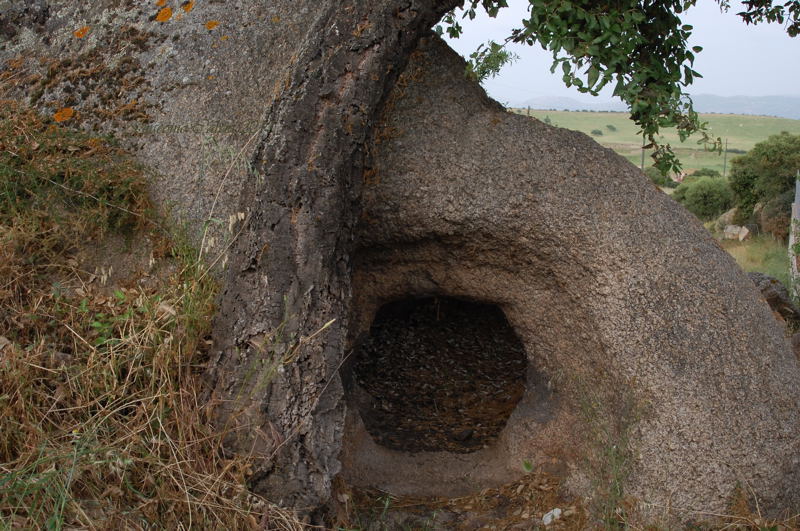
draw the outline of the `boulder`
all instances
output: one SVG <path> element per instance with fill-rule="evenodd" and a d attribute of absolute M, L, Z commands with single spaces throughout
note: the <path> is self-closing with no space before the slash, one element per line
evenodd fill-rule
<path fill-rule="evenodd" d="M 529 360 L 526 390 L 495 444 L 472 454 L 402 453 L 377 445 L 366 432 L 355 407 L 349 409 L 342 458 L 345 479 L 394 493 L 425 495 L 461 493 L 520 477 L 522 461 L 559 471 L 570 491 L 599 499 L 610 482 L 618 482 L 628 499 L 639 501 L 640 514 L 676 516 L 684 521 L 707 512 L 724 513 L 737 485 L 746 480 L 758 495 L 762 511 L 798 506 L 800 496 L 800 368 L 781 327 L 749 278 L 689 212 L 653 187 L 637 168 L 585 135 L 509 113 L 463 77 L 464 62 L 441 41 L 433 37 L 423 44 L 387 103 L 388 111 L 378 126 L 353 271 L 354 314 L 350 319 L 354 344 L 368 331 L 375 315 L 387 301 L 425 296 L 453 297 L 499 305 L 524 346 Z"/>
<path fill-rule="evenodd" d="M 723 238 L 726 239 L 731 239 L 735 240 L 742 241 L 749 238 L 751 233 L 748 227 L 736 225 L 728 225 L 724 227 Z"/>
<path fill-rule="evenodd" d="M 800 333 L 796 333 L 792 335 L 791 342 L 793 350 L 796 356 L 800 359 Z"/>
<path fill-rule="evenodd" d="M 306 431 L 296 451 L 319 493 L 328 492 L 335 473 L 356 486 L 378 487 L 392 493 L 453 495 L 513 481 L 525 473 L 522 463 L 560 476 L 567 491 L 595 501 L 621 489 L 639 518 L 687 521 L 709 513 L 723 513 L 738 485 L 745 481 L 767 513 L 800 506 L 800 366 L 779 324 L 753 284 L 690 213 L 657 190 L 635 166 L 585 135 L 507 112 L 464 76 L 464 62 L 437 37 L 426 38 L 387 100 L 369 150 L 371 167 L 365 173 L 361 220 L 350 263 L 340 265 L 352 271 L 352 315 L 341 316 L 356 348 L 386 302 L 435 296 L 496 305 L 520 341 L 527 361 L 525 389 L 495 441 L 471 453 L 397 451 L 373 442 L 354 403 L 360 390 L 352 383 L 342 397 L 334 393 L 298 423 L 315 429 Z M 22 11 L 1 28 L 0 61 L 13 95 L 22 95 L 43 111 L 76 110 L 69 124 L 115 134 L 153 171 L 152 197 L 166 210 L 185 221 L 213 263 L 224 264 L 225 239 L 237 234 L 239 184 L 251 170 L 248 162 L 262 134 L 259 120 L 282 91 L 293 60 L 293 43 L 309 28 L 306 12 L 288 1 L 200 3 L 193 10 L 177 10 L 168 21 L 159 22 L 155 5 L 103 2 L 101 5 L 52 0 L 45 10 Z M 253 486 L 281 502 L 281 493 L 300 484 L 292 469 L 259 465 Z M 331 376 L 332 390 L 350 379 L 350 366 Z M 453 374 L 428 374 L 424 383 L 435 386 Z M 309 367 L 292 364 L 286 372 L 302 372 Z"/>
<path fill-rule="evenodd" d="M 714 225 L 715 231 L 724 231 L 728 225 L 735 225 L 734 221 L 736 216 L 738 212 L 738 208 L 735 207 L 720 215 L 717 219 Z"/>
<path fill-rule="evenodd" d="M 79 3 L 63 0 L 12 2 L 10 9 L 0 0 L 0 83 L 0 94 L 23 98 L 46 115 L 54 116 L 60 109 L 69 108 L 74 112 L 63 125 L 113 135 L 152 172 L 151 196 L 170 212 L 212 259 L 218 258 L 235 232 L 241 184 L 247 175 L 265 110 L 277 96 L 289 73 L 295 44 L 310 27 L 307 10 L 287 1 L 185 2 L 171 7 L 170 18 L 159 20 L 160 4 L 121 2 Z"/>
<path fill-rule="evenodd" d="M 747 274 L 760 291 L 762 296 L 769 306 L 779 319 L 787 324 L 790 330 L 795 331 L 800 329 L 800 309 L 794 304 L 786 287 L 777 279 L 764 273 L 756 272 L 751 272 Z"/>

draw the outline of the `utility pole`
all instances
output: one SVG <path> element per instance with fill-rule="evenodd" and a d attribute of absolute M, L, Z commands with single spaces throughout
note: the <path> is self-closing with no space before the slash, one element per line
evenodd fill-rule
<path fill-rule="evenodd" d="M 795 197 L 791 209 L 792 213 L 790 222 L 789 239 L 789 246 L 788 251 L 790 262 L 790 290 L 796 297 L 800 295 L 798 288 L 798 281 L 800 281 L 800 274 L 798 271 L 798 259 L 795 247 L 797 240 L 798 225 L 800 218 L 800 169 L 797 171 L 795 185 Z"/>
<path fill-rule="evenodd" d="M 641 170 L 644 171 L 644 167 L 645 151 L 644 146 L 645 148 L 645 136 L 643 132 L 642 148 L 641 153 Z"/>
<path fill-rule="evenodd" d="M 728 146 L 728 140 L 726 137 L 725 144 L 725 145 L 723 157 L 723 178 L 726 177 L 727 160 Z"/>

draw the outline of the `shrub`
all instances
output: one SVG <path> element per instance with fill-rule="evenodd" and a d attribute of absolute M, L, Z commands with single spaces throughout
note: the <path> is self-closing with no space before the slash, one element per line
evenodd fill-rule
<path fill-rule="evenodd" d="M 614 132 L 618 131 L 617 130 L 617 129 L 614 125 L 610 124 L 606 125 L 606 127 L 609 131 Z"/>
<path fill-rule="evenodd" d="M 764 232 L 771 234 L 776 237 L 784 239 L 788 237 L 791 217 L 791 207 L 794 197 L 794 191 L 790 190 L 767 201 L 761 210 L 758 217 L 759 224 Z"/>
<path fill-rule="evenodd" d="M 652 166 L 645 169 L 644 172 L 651 180 L 654 184 L 661 187 L 674 188 L 678 186 L 678 183 L 673 180 L 669 177 L 662 174 L 660 170 L 653 166 Z"/>
<path fill-rule="evenodd" d="M 680 203 L 683 203 L 687 191 L 691 184 L 683 182 L 679 184 L 675 189 L 671 196 L 674 199 Z"/>
<path fill-rule="evenodd" d="M 207 352 L 205 340 L 210 329 L 217 286 L 196 252 L 160 230 L 159 219 L 150 218 L 145 176 L 127 155 L 104 140 L 70 131 L 13 103 L 1 102 L 0 111 L 0 381 L 0 529 L 154 528 L 255 529 L 269 507 L 265 500 L 251 496 L 245 488 L 250 462 L 245 458 L 224 456 L 220 447 L 229 430 L 214 430 L 207 421 L 214 416 L 210 408 L 198 407 Z M 144 284 L 134 282 L 111 292 L 81 265 L 81 256 L 98 249 L 92 242 L 105 237 L 142 237 L 153 243 L 151 258 L 175 269 Z M 276 510 L 269 520 L 284 520 Z M 282 529 L 300 529 L 279 523 Z"/>
<path fill-rule="evenodd" d="M 595 129 L 591 131 L 591 134 L 594 136 L 602 136 L 603 134 L 602 130 L 598 129 Z"/>
<path fill-rule="evenodd" d="M 676 188 L 673 197 L 684 205 L 689 211 L 702 220 L 706 221 L 715 218 L 732 207 L 734 202 L 734 195 L 729 185 L 725 180 L 708 177 L 703 177 L 692 183 L 683 183 Z"/>
<path fill-rule="evenodd" d="M 705 176 L 712 177 L 721 177 L 721 173 L 715 169 L 707 168 L 702 168 L 696 171 L 691 175 L 694 177 L 701 177 Z"/>
<path fill-rule="evenodd" d="M 758 178 L 758 174 L 756 170 L 752 165 L 740 162 L 738 158 L 732 161 L 732 169 L 729 181 L 731 189 L 734 193 L 736 204 L 741 214 L 742 219 L 752 216 L 754 206 L 759 200 L 759 196 L 756 191 L 756 182 Z"/>
<path fill-rule="evenodd" d="M 744 215 L 750 215 L 756 202 L 765 202 L 793 189 L 797 171 L 800 166 L 800 136 L 784 132 L 771 136 L 766 140 L 757 144 L 745 155 L 732 159 L 730 183 L 735 195 L 737 205 Z"/>

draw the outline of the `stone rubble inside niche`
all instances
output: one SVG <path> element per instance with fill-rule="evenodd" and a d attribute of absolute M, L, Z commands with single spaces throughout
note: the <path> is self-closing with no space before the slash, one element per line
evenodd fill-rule
<path fill-rule="evenodd" d="M 353 373 L 360 390 L 358 408 L 367 430 L 376 443 L 390 449 L 409 452 L 440 451 L 468 453 L 490 446 L 505 426 L 506 421 L 524 393 L 527 362 L 523 346 L 497 306 L 445 298 L 426 298 L 389 303 L 379 311 L 368 336 L 356 349 Z"/>

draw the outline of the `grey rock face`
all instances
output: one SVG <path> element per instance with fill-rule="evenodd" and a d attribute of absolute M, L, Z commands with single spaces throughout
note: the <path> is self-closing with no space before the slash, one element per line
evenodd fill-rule
<path fill-rule="evenodd" d="M 266 108 L 279 93 L 291 69 L 293 52 L 310 25 L 308 9 L 288 1 L 195 2 L 189 11 L 171 3 L 171 18 L 161 23 L 156 18 L 161 8 L 152 3 L 107 0 L 92 2 L 13 0 L 9 10 L 0 9 L 0 70 L 5 71 L 4 86 L 12 85 L 11 96 L 21 96 L 49 116 L 61 107 L 73 107 L 76 115 L 65 125 L 114 135 L 154 173 L 151 194 L 158 203 L 171 210 L 197 242 L 203 241 L 209 255 L 215 258 L 238 228 L 228 221 L 237 212 L 241 183 L 246 179 Z M 86 32 L 81 38 L 75 35 L 81 28 Z"/>
<path fill-rule="evenodd" d="M 343 474 L 354 482 L 382 486 L 391 491 L 439 493 L 479 488 L 519 477 L 523 461 L 559 472 L 572 492 L 599 499 L 613 480 L 639 502 L 642 517 L 692 519 L 696 512 L 722 512 L 737 482 L 745 482 L 760 496 L 762 511 L 798 508 L 800 499 L 800 364 L 756 287 L 689 213 L 655 188 L 634 166 L 588 137 L 507 112 L 463 76 L 464 63 L 438 39 L 430 38 L 419 50 L 387 101 L 371 144 L 372 166 L 364 176 L 363 212 L 351 263 L 337 265 L 352 268 L 353 315 L 343 316 L 353 345 L 383 303 L 410 296 L 442 295 L 498 304 L 524 345 L 535 387 L 530 385 L 495 445 L 469 457 L 399 453 L 374 445 L 351 408 L 346 422 L 337 416 L 338 397 L 312 413 L 328 413 L 330 438 L 307 435 L 308 452 L 347 431 L 341 457 Z M 227 220 L 238 212 L 240 185 L 245 180 L 265 112 L 289 80 L 296 47 L 312 14 L 293 1 L 204 3 L 167 23 L 155 23 L 156 8 L 117 0 L 88 4 L 50 1 L 46 17 L 24 10 L 14 24 L 1 27 L 0 60 L 22 94 L 46 112 L 74 105 L 79 126 L 117 133 L 153 172 L 153 198 L 187 223 L 197 242 L 219 251 L 238 229 Z M 336 462 L 313 471 L 319 484 L 329 484 Z M 204 223 L 214 217 L 220 230 L 203 239 Z M 287 368 L 294 375 L 323 362 Z M 86 25 L 92 30 L 82 39 L 72 33 Z"/>
<path fill-rule="evenodd" d="M 786 287 L 777 279 L 766 274 L 757 272 L 751 272 L 747 274 L 757 287 L 772 310 L 793 330 L 800 328 L 800 311 L 793 303 Z"/>
<path fill-rule="evenodd" d="M 501 307 L 524 343 L 530 363 L 546 376 L 553 395 L 538 395 L 530 388 L 490 457 L 496 468 L 485 481 L 497 480 L 500 467 L 512 478 L 524 458 L 538 465 L 556 459 L 565 465 L 567 482 L 575 492 L 602 497 L 600 485 L 615 477 L 651 518 L 671 513 L 690 520 L 695 511 L 724 511 L 735 486 L 745 478 L 759 495 L 762 508 L 797 507 L 800 497 L 800 367 L 780 327 L 754 285 L 693 216 L 658 190 L 632 165 L 585 135 L 505 112 L 478 87 L 463 81 L 463 62 L 441 42 L 432 38 L 420 51 L 393 94 L 375 139 L 373 175 L 365 187 L 358 253 L 354 256 L 354 335 L 366 329 L 376 309 L 387 301 L 414 295 L 445 295 L 494 303 Z M 432 460 L 426 464 L 362 444 L 362 457 L 353 449 L 344 467 L 390 490 L 412 490 L 402 467 L 435 467 L 429 485 L 454 485 L 460 469 L 451 462 Z M 618 453 L 623 471 L 608 462 L 609 448 Z M 542 419 L 533 413 L 545 402 L 553 414 Z M 356 419 L 352 420 L 352 441 L 363 441 Z"/>

